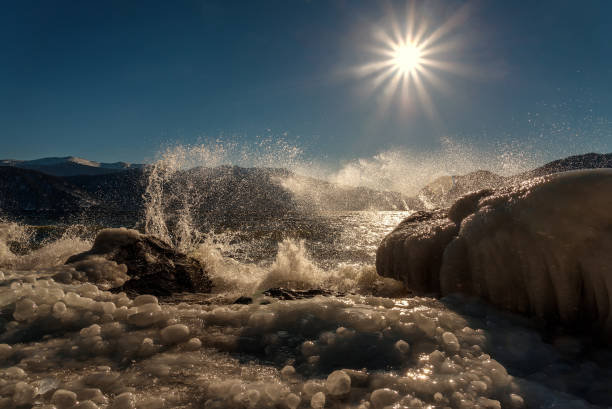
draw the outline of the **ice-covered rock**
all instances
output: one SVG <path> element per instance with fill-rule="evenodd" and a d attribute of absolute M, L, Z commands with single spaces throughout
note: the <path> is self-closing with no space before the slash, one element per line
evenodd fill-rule
<path fill-rule="evenodd" d="M 197 260 L 174 249 L 168 244 L 154 236 L 141 234 L 135 230 L 120 228 L 102 230 L 97 236 L 90 251 L 71 256 L 65 263 L 84 273 L 94 282 L 104 279 L 108 280 L 114 276 L 114 283 L 126 282 L 120 287 L 123 291 L 140 294 L 151 294 L 161 296 L 166 296 L 180 292 L 208 292 L 211 288 L 211 282 L 204 266 Z M 140 300 L 145 303 L 150 301 Z"/>
<path fill-rule="evenodd" d="M 377 252 L 377 271 L 381 275 L 402 280 L 407 288 L 420 293 L 450 294 L 458 292 L 477 296 L 501 308 L 539 317 L 550 323 L 559 323 L 603 334 L 608 341 L 612 340 L 612 214 L 612 169 L 567 172 L 531 180 L 515 187 L 471 193 L 458 200 L 447 212 L 421 213 L 408 218 L 383 240 Z"/>

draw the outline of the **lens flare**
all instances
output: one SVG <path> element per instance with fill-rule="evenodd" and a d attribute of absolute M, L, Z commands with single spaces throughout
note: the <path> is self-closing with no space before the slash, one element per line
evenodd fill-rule
<path fill-rule="evenodd" d="M 469 11 L 467 6 L 462 7 L 439 27 L 433 29 L 419 11 L 415 9 L 415 3 L 411 3 L 404 18 L 399 19 L 394 11 L 390 10 L 388 19 L 384 27 L 375 27 L 373 43 L 368 49 L 374 56 L 373 60 L 356 68 L 355 73 L 361 77 L 367 77 L 366 86 L 369 93 L 382 95 L 377 99 L 379 110 L 385 112 L 393 102 L 404 111 L 406 107 L 409 111 L 418 106 L 432 119 L 437 116 L 435 107 L 429 89 L 435 87 L 443 91 L 448 87 L 440 74 L 447 72 L 458 74 L 464 74 L 466 70 L 464 66 L 450 58 L 460 43 L 456 30 L 465 23 Z"/>

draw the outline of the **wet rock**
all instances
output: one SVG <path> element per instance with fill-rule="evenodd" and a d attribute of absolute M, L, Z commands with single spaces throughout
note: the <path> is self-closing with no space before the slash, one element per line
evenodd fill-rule
<path fill-rule="evenodd" d="M 244 305 L 251 304 L 253 301 L 254 300 L 250 297 L 245 296 L 241 296 L 232 303 L 235 304 L 240 304 Z"/>
<path fill-rule="evenodd" d="M 81 269 L 86 270 L 87 276 L 92 276 L 96 265 L 102 265 L 107 268 L 107 264 L 96 262 L 100 260 L 116 263 L 117 266 L 125 265 L 128 278 L 123 285 L 114 288 L 118 291 L 124 291 L 130 294 L 150 294 L 158 296 L 168 296 L 174 293 L 183 292 L 209 292 L 212 286 L 211 281 L 203 265 L 197 260 L 174 249 L 168 244 L 154 236 L 141 234 L 134 230 L 120 228 L 102 230 L 95 239 L 92 249 L 86 252 L 71 256 L 66 262 L 77 270 Z"/>
<path fill-rule="evenodd" d="M 277 287 L 275 288 L 271 288 L 263 292 L 263 296 L 264 295 L 282 300 L 295 300 L 299 299 L 312 298 L 316 296 L 340 296 L 344 294 L 328 290 L 322 289 L 294 290 Z"/>

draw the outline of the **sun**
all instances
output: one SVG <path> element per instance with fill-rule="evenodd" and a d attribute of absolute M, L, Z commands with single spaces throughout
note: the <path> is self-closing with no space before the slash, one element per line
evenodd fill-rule
<path fill-rule="evenodd" d="M 411 73 L 417 70 L 421 67 L 422 63 L 422 53 L 420 49 L 416 45 L 412 44 L 407 44 L 397 47 L 394 51 L 393 58 L 393 62 L 396 69 L 404 74 Z"/>
<path fill-rule="evenodd" d="M 403 113 L 422 111 L 433 120 L 438 118 L 437 112 L 431 91 L 445 92 L 447 87 L 444 73 L 458 74 L 468 72 L 466 65 L 456 61 L 457 49 L 463 46 L 463 41 L 458 35 L 469 14 L 469 4 L 462 6 L 441 25 L 437 27 L 431 25 L 424 16 L 425 12 L 417 9 L 414 2 L 410 2 L 404 19 L 390 9 L 389 18 L 381 25 L 372 27 L 372 43 L 366 46 L 367 54 L 373 57 L 369 62 L 356 66 L 354 70 L 355 75 L 366 80 L 362 82 L 367 94 L 376 94 L 377 110 L 381 115 L 393 105 Z"/>

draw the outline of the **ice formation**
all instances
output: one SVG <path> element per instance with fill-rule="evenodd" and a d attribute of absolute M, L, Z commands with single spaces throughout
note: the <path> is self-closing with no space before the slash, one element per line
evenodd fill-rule
<path fill-rule="evenodd" d="M 592 406 L 572 395 L 576 390 L 586 393 L 592 400 L 611 403 L 605 396 L 612 372 L 594 362 L 585 362 L 577 372 L 554 377 L 567 361 L 567 355 L 541 341 L 540 336 L 517 318 L 502 316 L 484 306 L 450 298 L 443 303 L 430 298 L 396 299 L 357 295 L 284 301 L 259 296 L 252 305 L 161 303 L 150 294 L 130 299 L 123 293 L 113 294 L 90 284 L 65 284 L 31 274 L 6 272 L 0 284 L 0 408 L 34 407 L 45 408 L 309 408 L 340 407 L 363 408 L 463 407 L 504 408 L 540 407 L 553 403 L 570 408 L 587 408 Z M 571 354 L 576 341 L 567 337 L 561 350 Z M 467 309 L 460 315 L 447 308 L 444 303 L 462 305 Z M 520 377 L 508 375 L 511 369 Z M 495 332 L 482 328 L 491 325 Z"/>
<path fill-rule="evenodd" d="M 517 187 L 496 191 L 483 191 L 470 194 L 458 200 L 449 211 L 416 215 L 404 221 L 383 240 L 377 254 L 377 270 L 380 275 L 401 279 L 407 287 L 418 292 L 438 293 L 443 295 L 459 292 L 480 297 L 499 307 L 512 311 L 534 315 L 548 322 L 560 322 L 568 326 L 579 326 L 612 341 L 612 211 L 612 169 L 568 172 L 531 180 Z"/>

